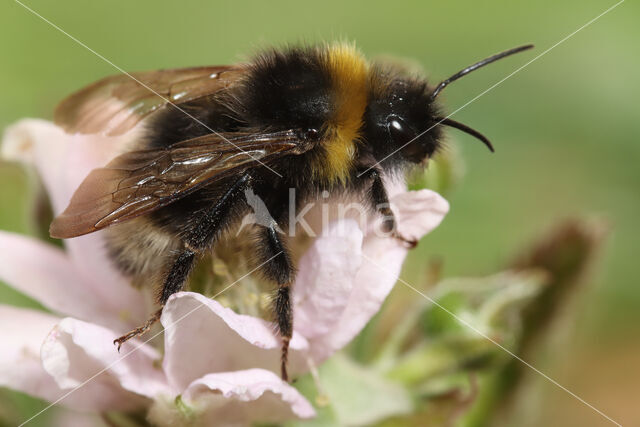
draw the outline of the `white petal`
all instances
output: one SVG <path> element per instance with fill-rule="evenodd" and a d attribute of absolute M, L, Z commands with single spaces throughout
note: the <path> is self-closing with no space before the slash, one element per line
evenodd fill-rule
<path fill-rule="evenodd" d="M 449 210 L 449 204 L 444 198 L 434 191 L 423 189 L 423 190 L 407 192 L 397 195 L 391 199 L 391 204 L 392 208 L 397 214 L 399 233 L 405 237 L 418 239 L 427 234 L 437 227 L 442 221 Z"/>
<path fill-rule="evenodd" d="M 352 340 L 378 311 L 399 277 L 403 262 L 408 251 L 402 243 L 393 238 L 380 236 L 370 233 L 365 236 L 362 249 L 362 263 L 355 277 L 353 288 L 344 309 L 338 318 L 335 327 L 325 335 L 310 340 L 311 353 L 316 361 L 322 361 Z M 413 192 L 402 193 L 392 198 L 391 204 L 398 221 L 398 231 L 406 237 L 418 239 L 438 226 L 448 211 L 448 203 L 438 194 L 429 190 L 422 190 Z"/>
<path fill-rule="evenodd" d="M 121 328 L 127 328 L 124 323 L 115 319 L 115 315 L 104 307 L 100 298 L 91 292 L 91 288 L 78 272 L 65 253 L 60 249 L 33 238 L 7 232 L 0 231 L 0 253 L 3 259 L 0 265 L 0 279 L 21 292 L 35 299 L 48 308 L 59 313 L 76 317 L 87 320 L 91 319 L 104 324 Z"/>
<path fill-rule="evenodd" d="M 40 347 L 44 339 L 55 324 L 59 321 L 57 317 L 38 311 L 3 305 L 0 305 L 0 324 L 4 325 L 0 341 L 0 385 L 14 389 L 47 400 L 52 401 L 61 396 L 62 392 L 55 382 L 42 367 L 40 359 Z"/>
<path fill-rule="evenodd" d="M 129 280 L 121 275 L 107 255 L 102 232 L 97 232 L 92 234 L 66 240 L 65 245 L 78 273 L 90 287 L 94 299 L 98 300 L 113 316 L 127 323 L 127 330 L 138 326 L 144 322 L 154 310 L 152 294 L 150 286 L 139 289 L 132 286 Z"/>
<path fill-rule="evenodd" d="M 121 137 L 108 137 L 100 135 L 71 135 L 51 122 L 39 119 L 23 119 L 8 127 L 5 131 L 2 146 L 2 155 L 9 159 L 33 162 L 37 169 L 47 189 L 53 205 L 54 213 L 58 214 L 65 208 L 73 193 L 84 178 L 92 169 L 103 166 L 120 152 L 123 148 L 136 135 L 132 134 Z"/>
<path fill-rule="evenodd" d="M 99 392 L 99 398 L 109 403 L 109 407 L 115 406 L 127 408 L 139 407 L 145 404 L 145 400 L 135 394 L 154 398 L 158 394 L 171 392 L 163 373 L 158 366 L 160 356 L 152 347 L 134 340 L 125 343 L 119 353 L 112 342 L 119 334 L 97 325 L 70 318 L 66 318 L 56 325 L 42 345 L 41 355 L 44 368 L 55 380 L 61 388 L 68 390 L 80 387 L 75 393 L 84 393 Z"/>
<path fill-rule="evenodd" d="M 209 374 L 192 382 L 182 396 L 186 404 L 192 406 L 200 415 L 199 419 L 203 421 L 203 425 L 246 424 L 257 421 L 264 422 L 280 422 L 295 418 L 310 418 L 316 415 L 310 403 L 294 388 L 281 380 L 274 373 L 261 369 L 250 369 L 241 371 Z"/>
<path fill-rule="evenodd" d="M 6 128 L 3 134 L 2 143 L 0 146 L 0 155 L 4 160 L 21 162 L 26 163 L 33 163 L 33 140 L 30 136 L 28 127 L 24 124 L 33 120 L 35 122 L 40 120 L 34 119 L 25 119 Z"/>
<path fill-rule="evenodd" d="M 5 132 L 2 147 L 3 155 L 8 158 L 33 162 L 47 190 L 55 214 L 59 214 L 67 205 L 72 195 L 84 178 L 92 169 L 103 166 L 121 151 L 136 136 L 135 131 L 119 137 L 108 137 L 100 135 L 71 135 L 49 121 L 38 119 L 23 119 L 9 127 Z M 65 241 L 78 273 L 103 305 L 116 316 L 128 319 L 131 324 L 137 324 L 145 320 L 150 310 L 147 301 L 138 290 L 132 288 L 127 280 L 119 274 L 107 257 L 102 237 L 99 232 L 94 234 Z"/>
<path fill-rule="evenodd" d="M 121 389 L 115 393 L 101 380 L 90 382 L 76 391 L 61 388 L 54 378 L 43 368 L 40 353 L 42 343 L 54 326 L 60 319 L 42 312 L 0 305 L 0 325 L 19 325 L 19 327 L 5 327 L 0 344 L 3 348 L 0 352 L 0 385 L 14 389 L 59 405 L 65 406 L 84 411 L 96 411 L 126 409 L 130 409 L 134 407 L 133 403 L 141 404 L 141 399 Z"/>
<path fill-rule="evenodd" d="M 335 327 L 347 303 L 353 288 L 355 276 L 362 264 L 361 250 L 362 251 L 363 234 L 355 220 L 346 220 L 333 222 L 313 243 L 300 260 L 298 267 L 299 271 L 294 288 L 294 328 L 309 340 L 326 334 Z"/>
<path fill-rule="evenodd" d="M 275 334 L 273 326 L 261 319 L 239 314 L 200 294 L 188 292 L 182 292 L 171 297 L 164 308 L 161 321 L 165 329 L 165 349 L 164 368 L 171 385 L 179 390 L 186 388 L 191 382 L 209 373 L 231 371 L 257 367 L 279 372 L 281 341 Z M 290 372 L 298 372 L 304 369 L 306 363 L 302 355 L 307 348 L 307 341 L 295 332 L 291 342 Z"/>

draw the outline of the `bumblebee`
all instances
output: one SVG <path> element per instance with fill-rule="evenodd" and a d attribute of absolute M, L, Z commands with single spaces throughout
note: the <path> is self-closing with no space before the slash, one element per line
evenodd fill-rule
<path fill-rule="evenodd" d="M 102 168 L 93 170 L 76 190 L 67 208 L 51 223 L 50 234 L 56 238 L 71 238 L 110 227 L 105 239 L 110 256 L 123 273 L 134 278 L 157 278 L 157 302 L 162 307 L 171 295 L 182 290 L 198 258 L 210 250 L 223 233 L 235 225 L 248 209 L 244 194 L 249 189 L 262 200 L 274 220 L 257 228 L 255 259 L 263 275 L 277 287 L 272 308 L 282 341 L 281 374 L 287 381 L 287 354 L 293 328 L 291 294 L 295 271 L 285 235 L 277 231 L 287 227 L 290 189 L 296 190 L 298 204 L 326 191 L 364 194 L 372 208 L 385 217 L 385 228 L 412 247 L 416 244 L 395 233 L 395 222 L 382 177 L 425 162 L 441 149 L 443 126 L 454 127 L 477 138 L 494 151 L 488 139 L 478 132 L 445 116 L 436 98 L 449 83 L 489 63 L 533 47 L 529 44 L 503 52 L 473 64 L 433 87 L 421 78 L 412 77 L 398 67 L 368 62 L 353 46 L 338 44 L 264 51 L 246 64 L 189 68 L 118 75 L 100 80 L 65 99 L 55 111 L 55 121 L 70 133 L 99 133 L 119 136 L 136 127 L 136 139 L 131 147 Z M 161 314 L 161 307 L 147 323 L 116 340 L 117 345 L 148 330 Z"/>

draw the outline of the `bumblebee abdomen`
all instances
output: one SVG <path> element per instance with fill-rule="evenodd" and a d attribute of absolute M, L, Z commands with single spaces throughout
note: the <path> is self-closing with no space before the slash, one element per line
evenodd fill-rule
<path fill-rule="evenodd" d="M 157 226 L 150 218 L 140 217 L 114 226 L 106 230 L 106 246 L 111 259 L 121 272 L 130 277 L 140 277 L 145 276 L 149 278 L 164 270 L 168 254 L 180 247 L 180 241 L 170 233 Z"/>

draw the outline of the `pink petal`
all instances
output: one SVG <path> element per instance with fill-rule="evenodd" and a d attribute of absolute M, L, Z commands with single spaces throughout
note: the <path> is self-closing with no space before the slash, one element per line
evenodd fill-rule
<path fill-rule="evenodd" d="M 107 255 L 102 232 L 97 232 L 92 234 L 65 240 L 65 245 L 79 275 L 85 280 L 92 292 L 92 298 L 101 301 L 101 304 L 115 316 L 129 324 L 128 329 L 138 326 L 144 322 L 154 310 L 151 286 L 138 289 L 132 286 L 130 280 L 122 276 L 116 269 Z"/>
<path fill-rule="evenodd" d="M 279 365 L 281 343 L 274 332 L 274 327 L 264 320 L 245 315 L 241 315 L 198 293 L 182 292 L 171 297 L 164 308 L 161 321 L 165 329 L 165 349 L 164 368 L 171 385 L 179 390 L 186 388 L 191 382 L 209 373 L 231 371 L 257 367 L 279 372 Z M 307 341 L 295 332 L 291 344 L 290 372 L 299 372 L 304 369 L 305 364 L 302 353 L 307 349 Z"/>
<path fill-rule="evenodd" d="M 349 299 L 356 275 L 362 263 L 361 254 L 362 250 L 363 234 L 356 221 L 351 219 L 338 222 L 334 222 L 319 236 L 315 239 L 312 245 L 305 253 L 301 259 L 298 266 L 299 271 L 294 288 L 294 328 L 309 340 L 326 334 L 335 327 Z"/>
<path fill-rule="evenodd" d="M 146 400 L 140 396 L 154 397 L 159 394 L 171 392 L 162 371 L 156 366 L 161 356 L 149 345 L 133 341 L 125 342 L 119 354 L 112 341 L 119 335 L 113 331 L 93 324 L 70 318 L 66 318 L 56 325 L 47 337 L 42 346 L 41 355 L 44 368 L 55 380 L 61 389 L 70 390 L 80 387 L 74 393 L 93 395 L 93 399 L 99 400 L 104 408 L 130 409 L 145 406 Z"/>
<path fill-rule="evenodd" d="M 310 340 L 311 353 L 316 361 L 322 361 L 352 340 L 380 308 L 384 300 L 396 282 L 408 250 L 398 240 L 388 237 L 378 236 L 374 233 L 370 233 L 365 236 L 362 249 L 362 263 L 355 277 L 352 291 L 346 303 L 337 301 L 334 304 L 344 307 L 331 331 L 324 335 Z M 438 226 L 448 211 L 448 203 L 438 194 L 429 190 L 402 193 L 392 198 L 391 204 L 398 221 L 398 231 L 406 237 L 419 238 Z"/>
<path fill-rule="evenodd" d="M 407 192 L 399 194 L 391 199 L 391 207 L 397 214 L 399 233 L 405 237 L 419 239 L 433 230 L 440 224 L 449 210 L 449 204 L 444 198 L 434 191 L 423 189 L 423 190 Z"/>
<path fill-rule="evenodd" d="M 49 121 L 38 119 L 23 119 L 6 129 L 3 141 L 3 154 L 10 158 L 31 161 L 35 164 L 51 199 L 55 214 L 60 213 L 66 206 L 76 188 L 91 169 L 105 164 L 116 152 L 113 139 L 92 135 L 69 135 L 60 128 Z"/>
<path fill-rule="evenodd" d="M 0 231 L 0 253 L 3 259 L 0 265 L 0 279 L 16 289 L 40 302 L 46 307 L 56 312 L 88 320 L 89 319 L 108 325 L 121 328 L 127 327 L 124 323 L 118 320 L 114 314 L 106 309 L 101 300 L 92 293 L 90 288 L 66 255 L 62 250 L 33 238 L 7 232 Z"/>
<path fill-rule="evenodd" d="M 52 202 L 54 213 L 60 213 L 67 205 L 73 193 L 87 174 L 93 169 L 104 165 L 124 148 L 136 135 L 135 131 L 119 137 L 108 137 L 100 135 L 72 135 L 65 133 L 62 129 L 50 122 L 38 119 L 24 119 L 6 129 L 3 141 L 3 155 L 10 159 L 31 162 L 36 166 Z M 149 305 L 139 291 L 131 287 L 129 281 L 121 276 L 108 259 L 100 232 L 68 240 L 65 243 L 76 266 L 76 270 L 99 301 L 118 317 L 129 319 L 131 323 L 137 324 L 145 320 L 150 310 Z"/>
<path fill-rule="evenodd" d="M 249 424 L 256 421 L 265 422 L 281 422 L 295 418 L 310 418 L 315 416 L 315 412 L 311 405 L 295 388 L 284 382 L 272 372 L 261 369 L 251 369 L 241 371 L 210 374 L 196 380 L 189 385 L 183 395 L 184 402 L 188 405 L 196 407 L 202 412 L 199 418 L 205 425 Z"/>
<path fill-rule="evenodd" d="M 0 342 L 0 386 L 8 387 L 52 402 L 61 396 L 62 392 L 55 382 L 42 367 L 40 359 L 40 347 L 47 334 L 60 319 L 56 317 L 42 312 L 3 305 L 0 305 L 0 322 L 3 326 L 2 338 Z"/>
<path fill-rule="evenodd" d="M 70 390 L 62 389 L 55 380 L 43 367 L 40 352 L 43 341 L 51 330 L 60 319 L 42 312 L 0 305 L 0 325 L 20 325 L 12 328 L 5 327 L 0 343 L 2 347 L 0 351 L 0 385 L 14 389 L 51 402 L 84 411 L 98 411 L 114 409 L 127 409 L 132 407 L 125 393 L 118 392 L 117 396 L 113 396 L 103 382 L 91 382 L 76 391 L 69 394 Z M 135 395 L 130 394 L 135 399 Z"/>
<path fill-rule="evenodd" d="M 3 141 L 3 155 L 9 159 L 33 162 L 41 176 L 51 198 L 55 214 L 59 213 L 65 208 L 73 193 L 87 174 L 93 169 L 104 165 L 119 153 L 130 140 L 135 137 L 135 132 L 121 137 L 108 137 L 100 135 L 71 135 L 49 121 L 38 119 L 23 119 L 12 125 L 5 130 Z"/>

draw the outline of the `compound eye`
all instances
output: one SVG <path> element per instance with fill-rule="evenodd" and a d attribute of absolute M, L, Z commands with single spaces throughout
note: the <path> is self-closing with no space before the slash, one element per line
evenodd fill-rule
<path fill-rule="evenodd" d="M 400 117 L 394 114 L 387 116 L 387 129 L 392 141 L 402 144 L 408 143 L 415 135 L 415 134 L 409 125 Z"/>
<path fill-rule="evenodd" d="M 387 129 L 391 139 L 391 143 L 395 150 L 399 151 L 402 156 L 408 161 L 416 163 L 421 163 L 424 159 L 432 154 L 434 150 L 430 145 L 425 143 L 429 140 L 425 138 L 415 139 L 418 135 L 414 128 L 403 119 L 396 115 L 389 115 L 387 118 Z"/>

